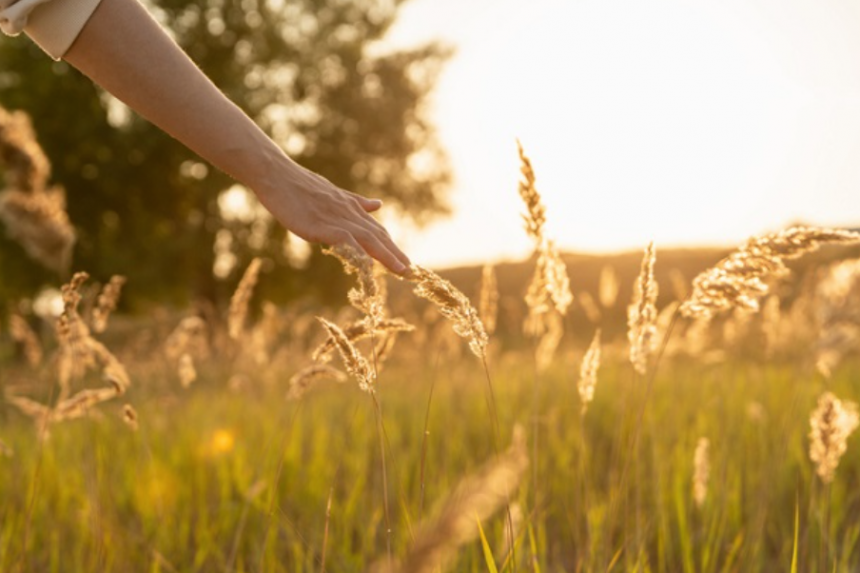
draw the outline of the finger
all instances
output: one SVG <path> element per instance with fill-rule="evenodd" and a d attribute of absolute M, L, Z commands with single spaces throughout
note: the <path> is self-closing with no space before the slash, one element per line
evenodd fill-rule
<path fill-rule="evenodd" d="M 392 253 L 405 267 L 410 267 L 412 263 L 409 258 L 394 242 L 387 230 L 374 218 L 365 214 L 362 218 L 362 220 L 358 227 L 360 229 L 367 229 L 374 233 L 379 241 L 381 241 L 388 251 Z"/>
<path fill-rule="evenodd" d="M 394 242 L 388 233 L 383 229 L 384 233 L 379 238 L 379 239 L 389 252 L 390 252 L 403 264 L 408 268 L 412 266 L 411 260 L 409 258 Z"/>
<path fill-rule="evenodd" d="M 379 235 L 364 229 L 356 229 L 351 231 L 352 236 L 357 243 L 361 246 L 362 250 L 385 266 L 387 269 L 396 274 L 401 275 L 408 271 L 409 267 L 408 258 L 404 261 L 388 248 Z"/>

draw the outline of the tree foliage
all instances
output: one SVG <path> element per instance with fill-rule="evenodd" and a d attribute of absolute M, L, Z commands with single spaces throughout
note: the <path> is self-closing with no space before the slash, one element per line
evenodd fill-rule
<path fill-rule="evenodd" d="M 298 161 L 344 188 L 381 199 L 418 224 L 444 211 L 448 174 L 446 160 L 425 117 L 426 99 L 448 52 L 436 44 L 405 51 L 379 53 L 379 41 L 394 21 L 403 0 L 154 0 L 148 6 L 203 71 Z M 223 284 L 213 276 L 215 238 L 219 231 L 234 256 L 239 273 L 253 255 L 272 260 L 269 298 L 284 299 L 312 290 L 324 297 L 337 289 L 337 267 L 333 264 L 310 264 L 306 270 L 290 268 L 284 253 L 284 229 L 263 217 L 225 220 L 218 207 L 218 195 L 234 184 L 227 176 L 203 164 L 192 152 L 131 112 L 64 62 L 53 62 L 27 39 L 0 39 L 0 106 L 27 112 L 53 167 L 53 180 L 66 189 L 69 215 L 79 235 L 73 266 L 105 279 L 112 274 L 128 275 L 130 297 L 181 302 L 197 296 L 216 298 L 230 290 L 238 276 Z M 4 237 L 0 241 L 0 293 L 4 298 L 30 293 L 49 277 Z"/>

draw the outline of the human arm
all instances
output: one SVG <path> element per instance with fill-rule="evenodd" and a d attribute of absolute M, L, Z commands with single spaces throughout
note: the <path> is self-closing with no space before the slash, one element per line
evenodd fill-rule
<path fill-rule="evenodd" d="M 144 117 L 171 135 L 212 164 L 254 191 L 262 204 L 289 230 L 307 240 L 331 245 L 344 244 L 360 248 L 399 275 L 410 266 L 409 259 L 393 242 L 387 232 L 369 213 L 378 209 L 382 202 L 361 197 L 338 188 L 322 177 L 303 168 L 294 162 L 240 109 L 226 98 L 167 35 L 136 0 L 102 0 L 64 57 L 66 61 Z"/>

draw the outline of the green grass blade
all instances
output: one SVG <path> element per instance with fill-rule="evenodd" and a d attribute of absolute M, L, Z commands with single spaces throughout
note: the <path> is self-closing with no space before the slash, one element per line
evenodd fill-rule
<path fill-rule="evenodd" d="M 483 550 L 485 561 L 490 572 L 491 573 L 498 573 L 497 567 L 495 563 L 493 555 L 483 530 L 479 519 L 476 518 L 478 528 Z"/>
<path fill-rule="evenodd" d="M 529 540 L 532 557 L 532 570 L 536 573 L 541 573 L 540 565 L 538 557 L 537 549 L 537 545 L 533 527 L 532 527 L 531 522 L 528 527 Z"/>
<path fill-rule="evenodd" d="M 794 537 L 793 545 L 792 558 L 790 573 L 797 573 L 798 550 L 799 528 L 799 509 L 797 500 L 796 499 L 795 512 Z"/>

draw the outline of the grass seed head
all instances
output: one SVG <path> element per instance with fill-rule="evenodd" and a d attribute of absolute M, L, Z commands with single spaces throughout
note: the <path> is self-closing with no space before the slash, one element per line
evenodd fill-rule
<path fill-rule="evenodd" d="M 693 479 L 693 498 L 695 503 L 698 508 L 702 507 L 707 497 L 708 488 L 710 473 L 710 467 L 709 450 L 710 446 L 708 438 L 700 437 L 696 446 L 693 463 L 694 468 Z"/>
<path fill-rule="evenodd" d="M 373 323 L 383 320 L 385 313 L 385 289 L 380 287 L 377 276 L 375 272 L 373 259 L 364 253 L 360 253 L 354 248 L 348 245 L 338 245 L 323 250 L 324 253 L 336 257 L 342 264 L 347 275 L 356 275 L 357 287 L 350 290 L 348 294 L 348 299 L 353 306 L 368 316 Z"/>
<path fill-rule="evenodd" d="M 236 290 L 231 298 L 228 317 L 228 332 L 231 339 L 238 341 L 245 329 L 245 322 L 247 317 L 249 304 L 252 297 L 254 288 L 258 280 L 262 262 L 260 258 L 254 258 L 248 266 L 239 283 Z"/>
<path fill-rule="evenodd" d="M 138 415 L 135 409 L 129 404 L 124 404 L 122 411 L 122 417 L 124 422 L 134 431 L 138 431 L 139 427 L 139 420 Z"/>
<path fill-rule="evenodd" d="M 597 374 L 600 366 L 601 354 L 600 338 L 601 332 L 599 328 L 595 334 L 581 364 L 579 382 L 577 387 L 580 398 L 582 415 L 585 415 L 589 405 L 593 400 L 595 390 L 597 382 Z"/>
<path fill-rule="evenodd" d="M 116 309 L 122 288 L 126 281 L 126 277 L 115 275 L 110 278 L 108 283 L 102 290 L 97 299 L 96 305 L 92 311 L 92 319 L 91 323 L 93 331 L 97 333 L 105 332 L 107 326 L 108 320 L 112 312 Z"/>
<path fill-rule="evenodd" d="M 650 359 L 656 345 L 657 323 L 657 315 L 656 303 L 658 292 L 658 287 L 654 275 L 654 268 L 656 257 L 653 241 L 646 249 L 641 266 L 640 273 L 634 286 L 633 299 L 628 309 L 628 337 L 630 345 L 629 357 L 636 371 L 642 375 L 646 374 Z"/>
<path fill-rule="evenodd" d="M 177 371 L 182 388 L 187 388 L 191 386 L 197 378 L 197 373 L 193 358 L 190 353 L 185 353 L 180 356 L 178 363 Z"/>
<path fill-rule="evenodd" d="M 320 322 L 334 342 L 341 356 L 346 371 L 357 380 L 361 390 L 373 394 L 375 391 L 375 376 L 366 359 L 350 341 L 343 331 L 335 324 L 321 317 L 316 318 Z"/>
<path fill-rule="evenodd" d="M 458 548 L 478 537 L 477 523 L 485 521 L 509 502 L 528 466 L 528 460 L 524 432 L 518 425 L 514 430 L 513 442 L 506 452 L 501 454 L 474 473 L 462 479 L 442 504 L 435 516 L 419 526 L 412 546 L 403 560 L 391 567 L 385 562 L 372 567 L 371 571 L 390 573 L 432 573 L 440 569 L 444 570 L 456 555 Z"/>
<path fill-rule="evenodd" d="M 495 270 L 493 266 L 488 264 L 483 266 L 482 273 L 479 306 L 479 316 L 483 324 L 488 335 L 492 335 L 495 330 L 496 326 L 498 311 L 499 293 Z"/>
<path fill-rule="evenodd" d="M 0 107 L 0 165 L 4 168 L 7 187 L 20 189 L 30 192 L 37 192 L 44 189 L 50 173 L 50 165 L 44 153 L 38 143 L 30 121 L 26 114 L 22 112 L 9 112 Z"/>
<path fill-rule="evenodd" d="M 313 364 L 302 369 L 291 377 L 289 383 L 289 389 L 287 395 L 287 400 L 298 400 L 318 382 L 325 379 L 332 379 L 341 383 L 347 381 L 347 376 L 339 370 L 327 364 Z"/>
<path fill-rule="evenodd" d="M 824 483 L 830 483 L 833 478 L 841 457 L 847 449 L 847 439 L 860 423 L 857 404 L 847 401 L 842 401 L 830 392 L 826 392 L 819 398 L 817 406 L 810 416 L 810 458 L 816 467 L 816 472 Z"/>
<path fill-rule="evenodd" d="M 466 296 L 448 281 L 440 277 L 432 271 L 416 265 L 412 269 L 410 280 L 416 284 L 414 291 L 418 296 L 427 300 L 434 304 L 442 315 L 453 323 L 454 332 L 468 341 L 470 349 L 477 357 L 484 357 L 488 343 L 488 336 L 478 314 Z"/>
<path fill-rule="evenodd" d="M 536 245 L 544 243 L 544 226 L 546 222 L 546 209 L 538 192 L 535 184 L 536 178 L 531 162 L 519 141 L 517 141 L 518 151 L 520 161 L 521 179 L 519 183 L 519 193 L 526 207 L 526 212 L 523 216 L 527 234 L 534 240 Z"/>
<path fill-rule="evenodd" d="M 681 307 L 682 314 L 689 317 L 708 317 L 733 308 L 743 308 L 755 313 L 759 310 L 760 300 L 769 293 L 769 282 L 782 278 L 789 273 L 784 261 L 798 258 L 817 249 L 824 244 L 848 245 L 860 242 L 860 233 L 839 230 L 802 227 L 793 227 L 787 230 L 751 238 L 736 251 L 694 279 L 692 293 Z"/>
<path fill-rule="evenodd" d="M 5 225 L 7 234 L 22 246 L 28 255 L 48 269 L 63 275 L 67 270 L 71 261 L 72 252 L 76 239 L 76 235 L 66 213 L 63 193 L 59 188 L 48 191 L 26 192 L 10 189 L 0 193 L 0 219 Z"/>

